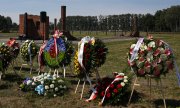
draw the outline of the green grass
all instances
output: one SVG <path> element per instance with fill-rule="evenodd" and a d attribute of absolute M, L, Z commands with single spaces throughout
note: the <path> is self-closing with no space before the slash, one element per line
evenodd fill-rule
<path fill-rule="evenodd" d="M 89 87 L 88 83 L 86 83 L 83 100 L 79 100 L 82 84 L 81 84 L 77 94 L 74 94 L 75 87 L 78 79 L 77 78 L 69 77 L 66 78 L 70 81 L 75 83 L 70 85 L 70 89 L 68 93 L 61 97 L 59 97 L 48 99 L 44 97 L 40 97 L 33 95 L 30 93 L 25 93 L 21 91 L 18 89 L 20 81 L 24 78 L 28 76 L 33 76 L 31 75 L 30 75 L 28 70 L 24 70 L 23 69 L 21 73 L 17 73 L 21 76 L 21 79 L 16 77 L 13 72 L 12 67 L 8 67 L 10 68 L 6 71 L 6 76 L 4 80 L 0 81 L 0 108 L 13 108 L 18 106 L 20 108 L 24 107 L 29 108 L 50 108 L 48 107 L 55 108 L 81 108 L 88 107 L 86 108 L 94 107 L 92 108 L 98 107 L 98 101 L 93 101 L 89 103 L 87 103 L 84 101 L 86 97 L 87 99 Z M 127 57 L 126 52 L 127 54 L 129 46 L 135 41 L 133 40 L 129 40 L 127 41 L 123 41 L 107 42 L 106 44 L 109 50 L 109 54 L 107 55 L 107 59 L 104 65 L 98 69 L 101 76 L 102 77 L 106 76 L 110 76 L 112 72 L 121 72 L 127 65 Z M 135 108 L 134 107 L 140 108 L 138 107 L 147 108 L 152 107 L 163 108 L 163 103 L 162 98 L 160 94 L 160 92 L 157 88 L 156 83 L 153 79 L 152 88 L 152 101 L 150 101 L 150 97 L 149 90 L 146 79 L 142 78 L 140 78 L 138 83 L 140 83 L 140 87 L 136 87 L 135 89 L 136 91 L 135 96 L 137 96 L 140 98 L 133 97 L 133 101 L 129 107 Z M 168 73 L 166 77 L 162 77 L 163 86 L 163 90 L 165 93 L 166 102 L 168 107 L 172 108 L 176 107 L 180 107 L 180 88 L 178 87 L 177 80 L 175 73 L 175 71 Z M 180 49 L 179 51 L 180 45 L 180 34 L 153 34 L 154 37 L 157 38 L 161 39 L 168 43 L 173 49 L 176 59 L 178 66 L 180 66 Z M 16 61 L 16 68 L 20 67 L 20 65 L 22 62 L 19 55 Z M 34 61 L 34 65 L 35 65 L 34 69 L 36 69 L 39 67 L 35 59 Z M 67 67 L 67 72 L 68 74 L 72 74 L 69 67 Z M 102 36 L 98 36 L 96 37 L 106 38 L 108 37 L 102 35 Z M 108 108 L 112 107 L 113 108 L 120 107 L 118 106 L 115 107 L 111 106 L 105 106 Z M 36 71 L 35 73 L 34 71 L 33 75 L 37 75 Z M 48 68 L 46 68 L 46 71 L 48 71 Z"/>

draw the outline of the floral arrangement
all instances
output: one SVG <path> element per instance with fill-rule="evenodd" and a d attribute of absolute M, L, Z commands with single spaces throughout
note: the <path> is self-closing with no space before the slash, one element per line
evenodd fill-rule
<path fill-rule="evenodd" d="M 83 39 L 87 39 L 91 37 L 84 37 L 81 41 L 79 44 L 78 49 L 79 50 L 75 52 L 74 59 L 74 67 L 75 69 L 74 74 L 78 76 L 84 76 L 83 70 L 84 71 L 85 69 L 87 73 L 90 73 L 92 68 L 100 67 L 104 63 L 106 59 L 106 55 L 108 52 L 108 50 L 105 45 L 101 40 L 92 38 L 85 42 L 82 41 Z M 79 63 L 81 62 L 77 59 L 79 59 L 79 55 L 80 51 L 83 51 L 82 64 Z M 82 44 L 84 45 L 82 50 Z"/>
<path fill-rule="evenodd" d="M 64 65 L 65 66 L 69 65 L 71 62 L 72 56 L 73 58 L 74 48 L 71 42 L 67 40 L 65 36 L 62 35 L 61 37 L 64 39 L 66 49 L 64 58 L 60 64 L 60 66 Z"/>
<path fill-rule="evenodd" d="M 138 77 L 139 76 L 152 75 L 156 77 L 160 77 L 161 74 L 165 74 L 164 75 L 170 71 L 168 70 L 172 70 L 173 68 L 173 56 L 172 52 L 168 46 L 164 41 L 160 40 L 154 40 L 151 35 L 147 39 L 143 39 L 141 43 L 136 43 L 140 45 L 138 50 L 136 51 L 137 55 L 137 56 L 134 57 L 134 60 L 131 60 L 132 56 L 134 56 L 133 51 L 137 45 L 136 44 L 132 44 L 130 48 L 130 50 L 128 54 L 128 63 L 129 65 Z"/>
<path fill-rule="evenodd" d="M 43 55 L 44 53 L 44 59 L 47 65 L 51 68 L 58 68 L 60 63 L 64 59 L 66 48 L 64 42 L 64 40 L 60 37 L 54 37 L 50 38 L 45 47 L 44 50 Z"/>
<path fill-rule="evenodd" d="M 45 44 L 41 46 L 38 58 L 39 65 L 42 66 L 46 65 L 50 67 L 51 68 L 59 68 L 60 65 L 61 67 L 69 65 L 71 63 L 71 59 L 73 55 L 74 49 L 71 42 L 67 40 L 66 36 L 62 35 L 64 34 L 58 31 L 60 30 L 57 30 L 53 36 L 47 43 L 48 44 Z"/>
<path fill-rule="evenodd" d="M 0 59 L 1 57 L 0 63 L 1 61 L 0 66 L 0 71 L 3 71 L 4 69 L 8 69 L 7 68 L 10 63 L 12 59 L 11 50 L 10 52 L 10 47 L 6 46 L 8 45 L 2 44 L 0 46 Z"/>
<path fill-rule="evenodd" d="M 6 44 L 8 44 L 6 45 L 10 47 L 12 56 L 14 57 L 12 58 L 16 58 L 18 55 L 20 50 L 19 43 L 14 39 L 10 39 L 9 42 L 8 40 Z"/>
<path fill-rule="evenodd" d="M 64 80 L 60 78 L 56 75 L 52 75 L 47 73 L 45 73 L 38 76 L 35 76 L 31 78 L 26 78 L 20 86 L 20 89 L 25 92 L 29 91 L 33 91 L 35 93 L 39 95 L 50 97 L 54 97 L 63 95 L 68 88 L 67 89 L 67 84 Z"/>
<path fill-rule="evenodd" d="M 129 80 L 127 76 L 123 73 L 119 73 L 115 72 L 114 74 L 114 78 L 107 77 L 103 78 L 102 79 L 102 80 L 97 83 L 94 87 L 94 91 L 92 91 L 92 93 L 89 99 L 88 99 L 85 101 L 89 102 L 96 99 L 97 98 L 101 99 L 101 103 L 100 101 L 99 105 L 105 104 L 116 105 L 122 101 L 122 96 L 124 96 L 126 92 L 128 87 L 129 87 Z"/>
<path fill-rule="evenodd" d="M 26 40 L 21 46 L 20 50 L 20 54 L 21 54 L 23 60 L 29 62 L 30 61 L 37 55 L 38 49 L 37 45 L 35 44 L 33 40 Z"/>

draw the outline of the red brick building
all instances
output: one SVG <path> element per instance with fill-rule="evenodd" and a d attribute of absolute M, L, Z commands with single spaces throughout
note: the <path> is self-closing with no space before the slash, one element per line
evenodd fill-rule
<path fill-rule="evenodd" d="M 25 35 L 28 37 L 26 38 L 35 39 L 43 39 L 44 34 L 45 36 L 45 38 L 48 39 L 49 35 L 49 19 L 48 15 L 46 18 L 46 22 L 43 23 L 42 21 L 41 23 L 40 16 L 36 15 L 29 15 L 26 13 L 24 14 L 20 14 L 19 17 L 19 34 L 21 35 Z"/>

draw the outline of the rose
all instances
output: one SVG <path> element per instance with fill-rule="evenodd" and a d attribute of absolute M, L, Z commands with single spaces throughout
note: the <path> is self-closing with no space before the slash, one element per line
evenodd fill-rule
<path fill-rule="evenodd" d="M 117 86 L 118 90 L 120 88 L 122 88 L 122 86 L 123 85 L 119 84 Z"/>
<path fill-rule="evenodd" d="M 110 84 L 110 88 L 114 88 L 114 84 Z"/>
<path fill-rule="evenodd" d="M 118 90 L 116 89 L 113 90 L 114 93 L 118 93 Z"/>
<path fill-rule="evenodd" d="M 109 93 L 107 93 L 106 96 L 108 98 L 110 98 L 111 94 Z"/>

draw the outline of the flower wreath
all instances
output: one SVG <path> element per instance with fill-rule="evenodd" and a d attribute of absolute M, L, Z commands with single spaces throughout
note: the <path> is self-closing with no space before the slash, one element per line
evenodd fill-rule
<path fill-rule="evenodd" d="M 7 47 L 8 45 L 11 49 L 12 57 L 15 58 L 18 56 L 20 50 L 19 43 L 14 39 L 9 39 L 11 40 L 7 41 L 6 45 L 7 43 Z"/>
<path fill-rule="evenodd" d="M 168 73 L 168 71 L 173 69 L 173 56 L 172 52 L 168 46 L 164 41 L 160 40 L 154 40 L 151 35 L 146 39 L 139 39 L 139 40 L 136 44 L 132 44 L 130 48 L 130 50 L 128 54 L 128 63 L 137 76 L 139 76 L 152 75 L 156 77 L 160 77 L 161 73 L 162 74 L 166 75 L 164 74 Z M 135 51 L 136 50 L 138 51 Z"/>
<path fill-rule="evenodd" d="M 96 98 L 100 98 L 101 100 L 100 105 L 105 104 L 116 105 L 122 101 L 122 96 L 126 94 L 125 93 L 127 90 L 129 84 L 129 80 L 127 76 L 123 73 L 120 73 L 114 72 L 114 78 L 112 78 L 106 77 L 101 79 L 103 80 L 99 81 L 94 87 L 95 91 L 94 93 L 93 91 L 89 99 L 88 99 L 85 101 L 89 102 L 96 99 Z"/>
<path fill-rule="evenodd" d="M 21 46 L 20 50 L 20 54 L 21 54 L 23 60 L 29 62 L 30 61 L 31 63 L 31 61 L 37 54 L 38 49 L 36 44 L 35 44 L 33 40 L 26 40 Z"/>
<path fill-rule="evenodd" d="M 2 44 L 1 46 L 0 44 L 0 71 L 4 71 L 2 70 L 7 69 L 8 66 L 12 59 L 12 56 L 10 51 L 10 47 L 9 47 L 6 45 Z"/>
<path fill-rule="evenodd" d="M 46 45 L 44 49 L 43 56 L 44 54 L 44 59 L 47 65 L 51 68 L 58 68 L 60 63 L 61 63 L 65 56 L 66 47 L 65 46 L 64 41 L 62 37 L 57 37 L 53 36 L 55 37 L 50 38 Z"/>
<path fill-rule="evenodd" d="M 87 73 L 90 73 L 92 68 L 99 67 L 103 64 L 104 64 L 104 63 L 106 59 L 106 55 L 108 51 L 108 50 L 105 45 L 101 40 L 88 37 L 89 36 L 87 36 L 83 38 L 80 42 L 78 46 L 78 51 L 75 52 L 74 61 L 74 67 L 75 69 L 74 74 L 78 76 L 84 76 L 83 70 L 85 69 Z M 82 62 L 82 65 L 80 62 L 80 58 L 79 58 L 80 53 L 82 53 L 83 51 L 83 57 L 81 58 Z M 84 42 L 84 40 L 88 39 L 87 40 L 89 41 Z M 84 45 L 84 47 L 80 47 L 82 46 L 83 43 Z"/>
<path fill-rule="evenodd" d="M 63 95 L 67 90 L 68 89 L 67 86 L 67 82 L 60 78 L 59 78 L 55 75 L 51 76 L 53 75 L 45 73 L 38 76 L 35 76 L 31 78 L 26 78 L 20 86 L 19 86 L 21 90 L 25 92 L 32 91 L 37 94 L 40 95 L 50 97 L 54 97 Z"/>

